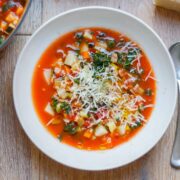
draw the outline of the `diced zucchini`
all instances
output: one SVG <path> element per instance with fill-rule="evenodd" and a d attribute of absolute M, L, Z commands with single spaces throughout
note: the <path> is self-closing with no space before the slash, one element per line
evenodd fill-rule
<path fill-rule="evenodd" d="M 44 77 L 46 82 L 47 82 L 48 85 L 51 83 L 52 71 L 51 69 L 44 69 L 43 72 Z"/>
<path fill-rule="evenodd" d="M 79 113 L 81 117 L 86 118 L 88 118 L 88 114 L 84 111 L 82 111 L 84 110 L 80 111 L 80 113 Z"/>
<path fill-rule="evenodd" d="M 77 116 L 77 120 L 78 126 L 80 126 L 81 127 L 84 123 L 84 119 L 81 117 Z"/>
<path fill-rule="evenodd" d="M 55 113 L 49 102 L 48 103 L 45 108 L 45 112 L 46 112 L 50 115 L 54 116 L 55 114 Z"/>
<path fill-rule="evenodd" d="M 71 66 L 73 65 L 73 62 L 74 64 L 77 60 L 77 57 L 75 53 L 71 51 L 69 51 L 66 57 L 64 64 Z"/>
<path fill-rule="evenodd" d="M 66 92 L 65 89 L 60 88 L 60 89 L 57 90 L 57 92 L 58 96 L 64 99 L 63 97 L 64 97 Z"/>
<path fill-rule="evenodd" d="M 108 133 L 108 132 L 104 126 L 102 125 L 98 125 L 95 130 L 95 136 L 98 136 L 96 137 L 102 136 Z"/>
<path fill-rule="evenodd" d="M 113 121 L 109 121 L 107 124 L 108 127 L 111 133 L 114 132 L 115 128 L 116 130 L 116 125 Z"/>
<path fill-rule="evenodd" d="M 120 135 L 124 135 L 126 132 L 126 126 L 127 125 L 123 124 L 119 126 L 118 125 L 117 129 Z"/>
<path fill-rule="evenodd" d="M 77 61 L 73 63 L 71 68 L 72 68 L 73 71 L 79 70 L 80 68 L 80 61 Z"/>
<path fill-rule="evenodd" d="M 56 112 L 59 113 L 61 112 L 62 108 L 61 107 L 61 103 L 58 103 L 56 106 Z"/>
<path fill-rule="evenodd" d="M 90 30 L 85 30 L 84 35 L 83 34 L 84 38 L 92 40 L 93 38 L 93 37 Z"/>

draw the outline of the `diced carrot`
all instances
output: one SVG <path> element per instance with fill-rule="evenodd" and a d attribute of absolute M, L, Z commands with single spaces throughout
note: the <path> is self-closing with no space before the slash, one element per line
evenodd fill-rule
<path fill-rule="evenodd" d="M 83 51 L 85 52 L 81 52 L 81 56 L 82 55 L 84 59 L 89 59 L 90 57 L 89 52 L 87 51 Z"/>
<path fill-rule="evenodd" d="M 10 23 L 14 21 L 19 19 L 18 16 L 15 16 L 17 15 L 13 12 L 9 12 L 5 19 L 8 23 Z"/>
<path fill-rule="evenodd" d="M 16 11 L 16 13 L 19 17 L 23 12 L 24 10 L 23 6 L 22 6 L 19 4 Z"/>
<path fill-rule="evenodd" d="M 7 25 L 8 25 L 5 21 L 1 21 L 0 23 L 0 27 L 2 31 L 5 31 L 7 29 Z"/>
<path fill-rule="evenodd" d="M 77 102 L 73 102 L 72 105 L 73 108 L 77 108 L 81 107 L 81 103 Z"/>
<path fill-rule="evenodd" d="M 126 75 L 126 71 L 124 69 L 120 69 L 118 72 L 118 73 L 120 77 L 124 77 Z"/>
<path fill-rule="evenodd" d="M 88 138 L 92 138 L 91 137 L 93 133 L 93 130 L 91 129 L 89 129 L 84 132 L 84 137 Z"/>
<path fill-rule="evenodd" d="M 76 117 L 76 115 L 74 114 L 68 114 L 64 113 L 64 118 L 69 119 L 67 120 L 74 121 Z"/>
<path fill-rule="evenodd" d="M 57 125 L 61 123 L 61 120 L 56 118 L 54 118 L 51 123 L 53 125 Z"/>
<path fill-rule="evenodd" d="M 72 71 L 71 68 L 65 65 L 64 64 L 63 68 L 66 73 L 67 74 L 71 74 Z"/>

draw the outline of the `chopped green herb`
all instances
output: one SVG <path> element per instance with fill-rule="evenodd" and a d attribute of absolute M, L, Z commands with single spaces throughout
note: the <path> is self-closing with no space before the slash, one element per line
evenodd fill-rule
<path fill-rule="evenodd" d="M 66 102 L 62 102 L 60 108 L 66 112 L 68 115 L 70 113 L 71 109 L 70 105 Z"/>
<path fill-rule="evenodd" d="M 58 141 L 62 141 L 63 137 L 62 134 L 60 134 L 56 137 L 60 140 Z"/>
<path fill-rule="evenodd" d="M 69 133 L 69 134 L 73 135 L 77 133 L 77 129 L 78 129 L 76 124 L 73 122 L 68 123 L 66 126 L 65 124 L 64 131 Z"/>
<path fill-rule="evenodd" d="M 107 44 L 108 48 L 114 48 L 116 43 L 115 40 L 107 40 Z"/>
<path fill-rule="evenodd" d="M 108 67 L 110 63 L 110 57 L 108 55 L 101 52 L 97 53 L 92 54 L 93 61 L 93 65 L 95 69 L 96 70 L 100 72 L 103 72 L 105 69 L 105 67 Z"/>
<path fill-rule="evenodd" d="M 142 104 L 138 107 L 138 110 L 141 114 L 144 109 L 144 105 Z"/>
<path fill-rule="evenodd" d="M 75 78 L 74 81 L 76 84 L 80 84 L 80 79 L 79 78 Z"/>
<path fill-rule="evenodd" d="M 11 8 L 15 6 L 16 4 L 12 1 L 10 1 L 8 2 L 4 4 L 3 3 L 2 10 L 3 13 L 7 11 Z"/>
<path fill-rule="evenodd" d="M 82 32 L 78 32 L 75 34 L 75 38 L 79 40 L 82 40 L 83 38 L 83 33 Z"/>
<path fill-rule="evenodd" d="M 152 94 L 152 90 L 149 88 L 145 90 L 145 94 L 148 96 L 151 96 Z"/>
<path fill-rule="evenodd" d="M 56 109 L 57 104 L 59 103 L 58 100 L 53 97 L 51 103 L 52 108 L 55 109 Z"/>

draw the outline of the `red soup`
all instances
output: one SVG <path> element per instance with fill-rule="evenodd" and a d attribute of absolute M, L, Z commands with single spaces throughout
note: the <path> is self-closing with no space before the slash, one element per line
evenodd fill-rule
<path fill-rule="evenodd" d="M 154 106 L 156 91 L 156 86 L 154 73 L 151 65 L 147 57 L 141 48 L 134 42 L 120 33 L 109 29 L 101 28 L 83 28 L 68 33 L 60 37 L 48 47 L 42 55 L 35 68 L 32 83 L 32 93 L 35 109 L 42 123 L 48 130 L 53 135 L 61 142 L 78 148 L 92 150 L 99 150 L 112 148 L 124 142 L 126 142 L 136 134 L 146 123 L 150 116 Z"/>

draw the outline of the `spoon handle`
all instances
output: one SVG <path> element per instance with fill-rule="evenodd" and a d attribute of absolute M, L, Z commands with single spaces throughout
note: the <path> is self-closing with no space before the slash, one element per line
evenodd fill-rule
<path fill-rule="evenodd" d="M 171 165 L 176 168 L 180 168 L 180 115 L 178 112 L 177 123 L 176 135 L 175 139 L 173 149 L 171 160 Z M 178 80 L 178 109 L 180 106 L 180 80 Z"/>

